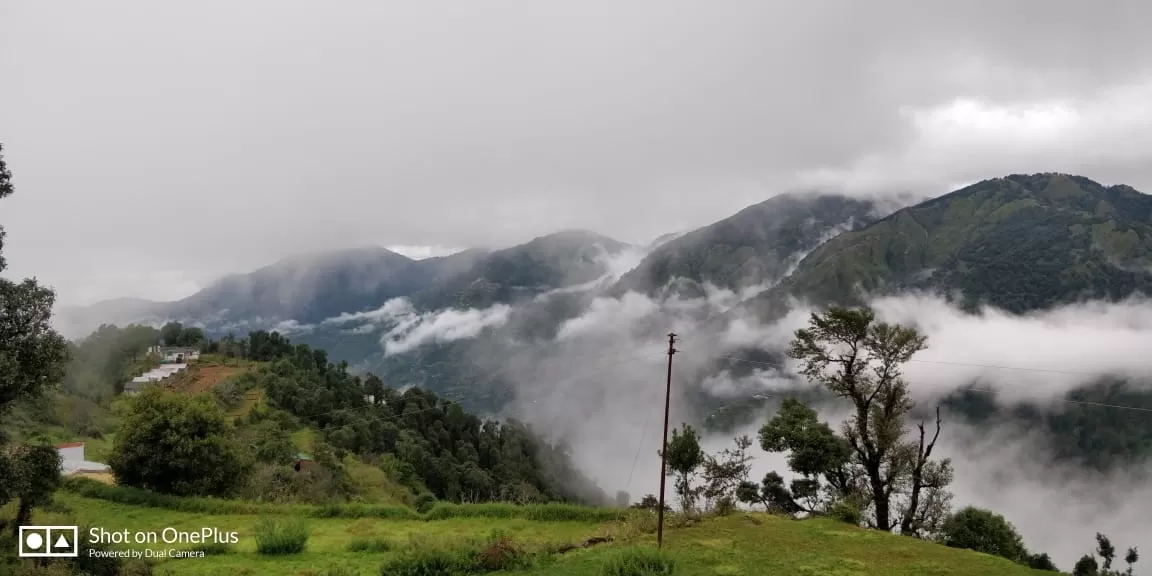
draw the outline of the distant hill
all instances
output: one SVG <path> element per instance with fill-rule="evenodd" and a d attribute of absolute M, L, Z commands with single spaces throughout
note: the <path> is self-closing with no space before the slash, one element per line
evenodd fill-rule
<path fill-rule="evenodd" d="M 560 287 L 589 282 L 607 273 L 606 259 L 629 247 L 624 243 L 587 231 L 565 231 L 533 239 L 515 247 L 493 251 L 472 249 L 442 257 L 414 260 L 378 246 L 294 256 L 249 273 L 228 276 L 187 298 L 169 303 L 127 298 L 103 302 L 91 306 L 59 310 L 58 322 L 70 337 L 79 337 L 91 332 L 102 323 L 159 322 L 170 320 L 207 325 L 210 332 L 230 329 L 268 328 L 287 321 L 308 325 L 342 314 L 375 309 L 391 298 L 409 297 L 422 309 L 453 307 L 484 307 Z"/>
<path fill-rule="evenodd" d="M 630 247 L 629 245 L 592 232 L 580 230 L 567 230 L 539 237 L 518 246 L 492 252 L 476 259 L 470 266 L 455 274 L 445 278 L 413 296 L 413 301 L 421 308 L 432 309 L 452 307 L 471 308 L 484 308 L 496 303 L 506 303 L 553 289 L 588 283 L 603 277 L 608 271 L 607 259 Z"/>
<path fill-rule="evenodd" d="M 811 250 L 838 233 L 868 224 L 878 218 L 872 202 L 835 195 L 798 193 L 778 195 L 766 201 L 746 208 L 727 218 L 663 242 L 648 255 L 638 267 L 622 277 L 612 291 L 616 294 L 632 291 L 652 294 L 668 285 L 674 278 L 689 280 L 697 284 L 708 283 L 735 291 L 741 288 L 779 281 L 796 264 L 797 256 Z"/>
<path fill-rule="evenodd" d="M 1084 299 L 1119 299 L 1137 292 L 1152 293 L 1152 197 L 1127 186 L 1105 186 L 1083 177 L 1060 174 L 1032 174 L 986 180 L 941 197 L 900 210 L 864 228 L 837 236 L 811 252 L 777 289 L 758 296 L 753 305 L 763 313 L 786 296 L 799 296 L 816 303 L 860 303 L 865 294 L 885 294 L 911 289 L 939 291 L 969 308 L 985 303 L 1013 312 L 1026 312 Z"/>

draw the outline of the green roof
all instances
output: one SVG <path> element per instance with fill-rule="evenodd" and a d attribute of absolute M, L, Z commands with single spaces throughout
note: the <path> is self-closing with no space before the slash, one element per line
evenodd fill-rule
<path fill-rule="evenodd" d="M 296 455 L 296 459 L 301 460 L 311 460 L 311 457 L 308 455 L 303 453 L 299 453 Z"/>

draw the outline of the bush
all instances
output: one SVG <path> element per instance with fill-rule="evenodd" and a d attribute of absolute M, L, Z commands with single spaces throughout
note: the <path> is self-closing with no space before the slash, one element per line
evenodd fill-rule
<path fill-rule="evenodd" d="M 389 540 L 379 537 L 364 539 L 357 538 L 351 541 L 347 546 L 347 550 L 351 552 L 386 552 L 392 549 L 393 545 Z"/>
<path fill-rule="evenodd" d="M 471 551 L 456 549 L 434 548 L 421 548 L 407 550 L 384 562 L 381 568 L 381 576 L 467 576 L 474 573 L 473 555 Z"/>
<path fill-rule="evenodd" d="M 723 516 L 727 516 L 735 512 L 736 508 L 735 500 L 730 496 L 725 496 L 720 498 L 716 501 L 714 511 L 716 515 Z"/>
<path fill-rule="evenodd" d="M 415 498 L 414 507 L 418 513 L 425 514 L 431 510 L 438 500 L 434 495 L 428 492 L 425 492 L 420 494 Z"/>
<path fill-rule="evenodd" d="M 233 553 L 235 550 L 231 545 L 224 543 L 202 543 L 192 547 L 190 550 L 204 552 L 206 556 L 221 555 Z"/>
<path fill-rule="evenodd" d="M 649 548 L 628 548 L 611 557 L 602 567 L 600 572 L 601 576 L 667 576 L 675 573 L 675 561 L 663 551 Z"/>
<path fill-rule="evenodd" d="M 281 521 L 264 518 L 256 528 L 257 553 L 265 555 L 283 555 L 300 553 L 304 551 L 310 534 L 309 528 L 302 522 L 294 519 Z"/>
<path fill-rule="evenodd" d="M 1022 538 L 1012 525 L 1002 516 L 991 511 L 969 506 L 948 517 L 942 526 L 940 541 L 948 547 L 969 549 L 984 553 L 1003 557 L 1018 562 L 1028 562 L 1028 554 L 1023 544 Z"/>
<path fill-rule="evenodd" d="M 474 558 L 475 568 L 481 571 L 487 572 L 525 568 L 531 566 L 531 558 L 519 544 L 514 541 L 512 537 L 495 530 L 490 537 L 488 545 L 481 550 Z"/>
<path fill-rule="evenodd" d="M 856 502 L 849 499 L 839 500 L 829 511 L 830 516 L 842 522 L 856 526 L 860 526 L 863 520 L 863 514 L 861 508 Z"/>

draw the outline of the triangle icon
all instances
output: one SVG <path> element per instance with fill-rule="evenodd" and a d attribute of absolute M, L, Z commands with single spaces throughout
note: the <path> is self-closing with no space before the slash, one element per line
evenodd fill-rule
<path fill-rule="evenodd" d="M 69 542 L 66 539 L 64 535 L 60 535 L 56 541 L 54 545 L 55 548 L 67 548 L 71 546 Z"/>

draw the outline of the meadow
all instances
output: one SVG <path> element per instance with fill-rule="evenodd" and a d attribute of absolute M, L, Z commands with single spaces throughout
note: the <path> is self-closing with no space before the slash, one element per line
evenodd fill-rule
<path fill-rule="evenodd" d="M 58 493 L 52 506 L 36 512 L 37 524 L 73 524 L 119 531 L 159 531 L 166 527 L 190 531 L 211 528 L 240 533 L 236 545 L 126 545 L 134 548 L 202 550 L 205 557 L 152 559 L 153 574 L 192 575 L 294 575 L 337 576 L 385 574 L 400 576 L 454 576 L 484 572 L 473 562 L 477 557 L 498 556 L 493 562 L 519 574 L 564 576 L 719 575 L 934 575 L 977 576 L 1042 574 L 1001 558 L 858 528 L 827 519 L 796 520 L 747 511 L 692 520 L 671 513 L 664 533 L 664 552 L 655 554 L 655 515 L 648 511 L 587 508 L 567 505 L 518 506 L 502 504 L 458 505 L 439 503 L 423 515 L 403 506 L 350 504 L 329 506 L 274 505 L 212 499 L 172 497 L 74 479 Z M 462 558 L 473 564 L 469 570 L 452 563 Z"/>

